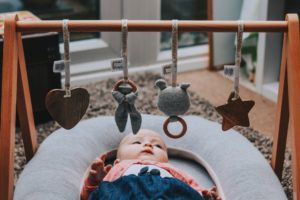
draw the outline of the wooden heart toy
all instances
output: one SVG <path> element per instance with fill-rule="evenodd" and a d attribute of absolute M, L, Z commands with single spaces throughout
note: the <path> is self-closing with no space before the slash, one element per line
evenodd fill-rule
<path fill-rule="evenodd" d="M 74 127 L 81 119 L 85 113 L 89 104 L 89 94 L 87 90 L 83 88 L 70 89 L 70 67 L 69 44 L 69 37 L 70 39 L 68 28 L 68 20 L 63 20 L 63 28 L 64 50 L 64 58 L 63 62 L 58 62 L 65 70 L 65 89 L 56 89 L 52 90 L 47 94 L 45 102 L 47 110 L 53 119 L 61 126 L 66 129 L 70 129 Z"/>
<path fill-rule="evenodd" d="M 48 111 L 52 118 L 56 120 L 59 125 L 66 129 L 70 129 L 74 127 L 81 119 L 85 113 L 88 107 L 89 103 L 89 96 L 90 96 L 86 89 L 82 88 L 75 88 L 70 91 L 71 95 L 67 97 L 65 95 L 65 90 L 61 89 L 56 89 L 52 90 L 47 94 L 45 103 Z"/>

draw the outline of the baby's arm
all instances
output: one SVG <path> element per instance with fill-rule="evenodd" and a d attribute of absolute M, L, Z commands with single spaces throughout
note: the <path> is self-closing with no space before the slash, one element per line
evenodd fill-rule
<path fill-rule="evenodd" d="M 85 179 L 84 184 L 81 191 L 81 200 L 85 200 L 88 199 L 89 194 L 98 187 L 98 185 L 103 179 L 112 167 L 112 165 L 105 165 L 104 163 L 107 155 L 106 154 L 102 154 L 102 155 L 95 159 L 90 166 L 88 175 Z"/>
<path fill-rule="evenodd" d="M 217 192 L 217 188 L 215 186 L 211 188 L 207 190 L 207 189 L 202 191 L 202 195 L 204 199 L 206 199 L 211 200 L 209 199 L 218 200 L 222 200 L 220 196 L 219 196 Z"/>
<path fill-rule="evenodd" d="M 185 175 L 190 178 L 188 178 L 188 184 L 200 193 L 205 200 L 222 200 L 220 196 L 219 196 L 217 192 L 217 188 L 215 186 L 209 189 L 207 189 L 203 187 L 202 187 L 191 177 L 189 177 L 189 175 Z"/>

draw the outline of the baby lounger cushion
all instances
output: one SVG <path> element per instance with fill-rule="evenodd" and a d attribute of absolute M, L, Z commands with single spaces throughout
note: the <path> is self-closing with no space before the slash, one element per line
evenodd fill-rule
<path fill-rule="evenodd" d="M 162 127 L 164 120 L 167 118 L 163 116 L 143 115 L 143 119 L 142 128 L 146 128 L 151 129 L 160 133 L 169 147 L 170 162 L 179 168 L 185 171 L 197 179 L 202 186 L 209 187 L 215 184 L 218 188 L 220 195 L 227 200 L 282 200 L 287 199 L 279 181 L 268 163 L 258 150 L 245 138 L 234 130 L 230 130 L 225 133 L 222 132 L 220 124 L 195 116 L 188 116 L 184 117 L 188 126 L 188 130 L 185 136 L 179 139 L 171 139 L 166 137 L 163 132 Z M 123 137 L 130 132 L 131 126 L 127 127 L 124 133 L 119 133 L 113 117 L 108 117 L 103 116 L 86 120 L 81 122 L 71 130 L 60 129 L 51 134 L 40 146 L 34 157 L 26 166 L 16 184 L 14 196 L 14 200 L 70 200 L 79 199 L 80 188 L 84 177 L 84 174 L 90 163 L 100 154 L 116 148 Z M 179 130 L 181 127 L 170 127 Z"/>

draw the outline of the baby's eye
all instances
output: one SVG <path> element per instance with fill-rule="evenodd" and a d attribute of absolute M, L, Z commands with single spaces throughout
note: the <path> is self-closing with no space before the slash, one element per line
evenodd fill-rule
<path fill-rule="evenodd" d="M 131 144 L 141 144 L 141 142 L 140 141 L 136 141 Z"/>
<path fill-rule="evenodd" d="M 156 144 L 155 146 L 161 149 L 162 149 L 162 146 L 160 144 Z"/>

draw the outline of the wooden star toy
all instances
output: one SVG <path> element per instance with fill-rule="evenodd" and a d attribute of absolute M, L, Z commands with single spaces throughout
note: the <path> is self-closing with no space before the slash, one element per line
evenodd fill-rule
<path fill-rule="evenodd" d="M 236 98 L 238 99 L 233 99 L 234 97 L 234 92 L 232 92 L 229 97 L 228 100 L 227 104 L 216 107 L 217 112 L 223 117 L 222 128 L 223 132 L 237 125 L 242 126 L 248 127 L 250 125 L 249 121 L 248 114 L 252 108 L 254 106 L 255 102 L 251 100 L 249 101 L 242 101 L 240 97 Z"/>

